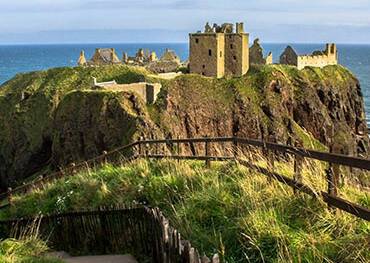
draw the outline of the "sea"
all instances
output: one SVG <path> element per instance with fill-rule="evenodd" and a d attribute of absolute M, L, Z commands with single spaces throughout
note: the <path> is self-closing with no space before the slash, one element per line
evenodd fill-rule
<path fill-rule="evenodd" d="M 103 44 L 75 44 L 31 45 L 0 45 L 0 84 L 5 82 L 18 73 L 41 70 L 55 67 L 76 66 L 80 51 L 84 50 L 87 58 L 92 56 L 96 48 L 110 47 L 115 48 L 120 57 L 125 52 L 132 56 L 136 53 L 139 48 L 147 49 L 155 52 L 160 56 L 168 48 L 174 50 L 182 60 L 187 60 L 189 51 L 187 43 L 149 43 Z M 360 81 L 365 103 L 365 108 L 369 128 L 370 126 L 370 45 L 344 45 L 338 45 L 339 57 L 340 63 L 350 69 L 357 76 Z M 280 55 L 288 44 L 267 43 L 262 45 L 266 53 L 271 51 L 274 56 L 274 62 L 278 62 Z M 310 53 L 315 50 L 321 50 L 325 48 L 322 44 L 292 44 L 299 54 Z"/>

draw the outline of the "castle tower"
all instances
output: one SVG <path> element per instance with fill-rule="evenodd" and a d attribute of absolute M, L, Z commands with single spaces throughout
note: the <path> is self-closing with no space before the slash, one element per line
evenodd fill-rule
<path fill-rule="evenodd" d="M 87 60 L 86 59 L 84 50 L 83 49 L 80 53 L 79 59 L 78 60 L 78 64 L 79 66 L 83 66 L 87 64 Z"/>
<path fill-rule="evenodd" d="M 210 77 L 215 77 L 220 78 L 226 76 L 240 76 L 246 74 L 249 68 L 249 35 L 244 32 L 243 23 L 237 23 L 236 28 L 236 32 L 234 32 L 232 24 L 225 23 L 221 26 L 214 24 L 212 29 L 207 22 L 204 32 L 189 34 L 190 55 L 189 58 L 189 68 L 191 73 L 195 73 Z"/>
<path fill-rule="evenodd" d="M 336 59 L 338 59 L 338 53 L 336 44 L 332 43 L 328 43 L 327 45 L 326 43 L 326 47 L 325 54 L 329 56 L 335 56 Z"/>
<path fill-rule="evenodd" d="M 225 76 L 241 76 L 247 73 L 249 66 L 249 35 L 244 32 L 244 23 L 236 23 L 236 33 L 229 33 L 225 34 Z"/>

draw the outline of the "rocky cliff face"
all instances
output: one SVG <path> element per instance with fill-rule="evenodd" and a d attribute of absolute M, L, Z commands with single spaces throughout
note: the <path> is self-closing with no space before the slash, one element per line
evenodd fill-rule
<path fill-rule="evenodd" d="M 64 68 L 19 75 L 0 87 L 0 188 L 4 188 L 45 169 L 67 164 L 71 160 L 76 161 L 96 156 L 104 150 L 109 150 L 137 139 L 139 131 L 149 137 L 155 130 L 146 112 L 145 105 L 130 93 L 121 93 L 90 91 L 90 85 L 93 76 L 102 81 L 115 79 L 120 83 L 130 83 L 148 80 L 145 71 L 135 68 L 130 68 L 123 66 L 87 68 Z"/>
<path fill-rule="evenodd" d="M 119 83 L 129 83 L 143 81 L 156 81 L 144 70 L 122 66 L 113 66 L 94 68 L 64 68 L 19 75 L 0 87 L 0 185 L 1 189 L 45 169 L 50 169 L 96 156 L 103 152 L 136 140 L 139 136 L 152 137 L 174 137 L 233 136 L 255 138 L 287 144 L 292 144 L 298 140 L 303 141 L 304 147 L 322 150 L 326 150 L 333 145 L 336 152 L 364 157 L 368 156 L 369 142 L 367 135 L 362 94 L 357 80 L 349 71 L 340 66 L 332 66 L 321 69 L 308 68 L 300 71 L 292 67 L 271 65 L 251 69 L 246 76 L 239 78 L 217 80 L 196 75 L 184 75 L 172 80 L 161 80 L 163 87 L 159 98 L 154 106 L 147 106 L 132 93 L 100 91 L 90 90 L 90 83 L 93 76 L 100 81 L 106 81 L 114 79 Z"/>
<path fill-rule="evenodd" d="M 166 84 L 162 99 L 158 106 L 158 111 L 160 115 L 160 125 L 172 137 L 233 136 L 254 138 L 286 144 L 293 144 L 297 141 L 303 141 L 304 147 L 322 150 L 332 148 L 335 152 L 357 156 L 367 157 L 369 149 L 369 140 L 367 135 L 363 100 L 358 80 L 349 71 L 340 66 L 330 66 L 323 69 L 309 68 L 299 71 L 293 67 L 272 65 L 254 68 L 245 76 L 241 78 L 225 80 L 209 79 L 193 75 L 182 76 Z"/>

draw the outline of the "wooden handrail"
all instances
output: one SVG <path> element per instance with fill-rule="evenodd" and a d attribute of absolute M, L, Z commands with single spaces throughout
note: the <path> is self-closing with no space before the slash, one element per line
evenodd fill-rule
<path fill-rule="evenodd" d="M 234 146 L 239 145 L 244 145 L 261 148 L 261 149 L 283 154 L 291 154 L 297 156 L 330 163 L 330 164 L 343 165 L 370 171 L 370 160 L 361 158 L 337 154 L 323 152 L 273 143 L 252 139 L 233 137 L 205 137 L 203 138 L 169 139 L 151 140 L 139 140 L 109 152 L 105 152 L 104 154 L 92 159 L 67 168 L 67 172 L 71 169 L 75 172 L 77 168 L 86 166 L 88 164 L 100 161 L 112 155 L 129 149 L 133 149 L 135 146 L 139 146 L 139 155 L 134 155 L 131 159 L 140 158 L 152 158 L 156 159 L 171 158 L 179 160 L 199 160 L 206 161 L 209 165 L 209 161 L 215 161 L 238 160 L 236 156 L 208 156 L 209 147 L 209 143 L 233 143 Z M 206 143 L 206 155 L 202 156 L 198 155 L 189 156 L 157 154 L 149 154 L 146 152 L 142 152 L 143 147 L 155 144 L 175 145 L 176 144 L 185 144 L 188 143 Z M 334 206 L 358 216 L 354 211 L 359 210 L 365 213 L 365 217 L 361 213 L 359 217 L 366 219 L 369 212 L 366 208 L 361 209 L 356 205 L 344 200 L 347 204 L 343 203 L 335 196 L 333 196 L 329 193 L 323 193 L 323 199 Z M 0 200 L 5 199 L 11 194 L 23 193 L 35 185 L 51 179 L 63 177 L 66 173 L 61 171 L 39 179 L 35 182 L 25 185 L 16 188 L 10 192 L 0 194 Z M 303 192 L 310 195 L 317 195 L 314 191 L 299 182 L 274 173 L 275 179 Z M 263 170 L 262 172 L 267 175 L 271 175 L 269 170 Z M 264 169 L 253 165 L 253 168 Z M 353 210 L 348 207 L 355 207 Z M 245 161 L 243 164 L 246 165 Z"/>

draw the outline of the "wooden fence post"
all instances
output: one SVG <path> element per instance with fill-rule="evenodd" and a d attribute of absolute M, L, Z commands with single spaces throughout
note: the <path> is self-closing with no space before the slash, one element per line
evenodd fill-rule
<path fill-rule="evenodd" d="M 238 143 L 236 137 L 233 137 L 233 149 L 232 147 L 233 157 L 236 158 L 237 158 L 238 154 Z"/>
<path fill-rule="evenodd" d="M 337 186 L 345 184 L 344 183 L 344 179 L 341 175 L 340 166 L 339 164 L 332 164 L 333 172 L 333 180 L 335 181 L 335 185 Z M 341 153 L 341 148 L 342 148 L 339 144 L 335 143 L 333 143 L 330 148 L 330 153 L 334 153 L 339 154 Z M 341 177 L 342 179 L 340 183 L 340 181 Z"/>
<path fill-rule="evenodd" d="M 266 149 L 267 159 L 267 168 L 269 172 L 273 173 L 274 171 L 274 155 L 273 151 Z M 272 179 L 270 175 L 268 178 L 268 182 L 271 183 L 273 179 L 273 177 Z"/>
<path fill-rule="evenodd" d="M 141 141 L 143 140 L 143 137 L 139 137 L 138 145 L 139 149 L 139 157 L 142 157 L 142 145 Z"/>
<path fill-rule="evenodd" d="M 103 151 L 102 156 L 103 154 L 103 161 L 105 165 L 108 163 L 107 156 L 108 152 L 107 154 L 107 151 Z"/>
<path fill-rule="evenodd" d="M 208 157 L 209 157 L 210 152 L 210 148 L 209 141 L 206 139 L 209 137 L 205 137 L 206 141 L 205 142 L 205 154 L 206 158 L 207 158 L 206 160 L 206 168 L 208 168 L 208 170 L 211 166 L 210 160 L 207 157 Z"/>
<path fill-rule="evenodd" d="M 177 144 L 177 156 L 180 156 L 181 155 L 181 151 L 180 146 L 181 148 L 181 144 L 179 141 Z M 180 160 L 178 157 L 177 162 L 180 162 Z M 179 140 L 180 139 L 178 135 L 177 139 Z"/>
<path fill-rule="evenodd" d="M 295 154 L 294 157 L 294 181 L 298 183 L 302 183 L 303 180 L 301 170 L 302 172 L 303 161 L 303 157 L 297 154 Z M 296 147 L 302 147 L 302 142 L 300 141 L 296 141 L 295 146 Z M 296 194 L 300 191 L 296 191 L 298 190 L 294 188 L 294 194 Z"/>
<path fill-rule="evenodd" d="M 7 193 L 8 202 L 10 206 L 13 206 L 13 199 L 12 188 L 9 187 Z"/>
<path fill-rule="evenodd" d="M 149 144 L 145 144 L 145 148 L 144 155 L 146 158 L 149 154 Z"/>
<path fill-rule="evenodd" d="M 76 168 L 76 164 L 75 163 L 71 163 L 70 168 L 71 166 L 71 174 L 74 175 L 77 173 Z"/>
<path fill-rule="evenodd" d="M 329 163 L 329 167 L 326 170 L 326 174 L 328 186 L 328 188 L 327 190 L 329 195 L 332 196 L 336 197 L 337 195 L 337 186 L 336 181 L 334 177 L 333 168 L 331 163 Z M 336 210 L 335 208 L 329 205 L 329 208 L 334 211 Z"/>

